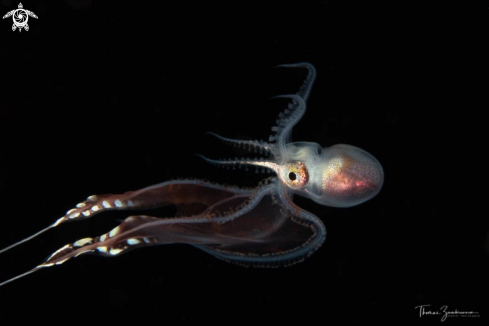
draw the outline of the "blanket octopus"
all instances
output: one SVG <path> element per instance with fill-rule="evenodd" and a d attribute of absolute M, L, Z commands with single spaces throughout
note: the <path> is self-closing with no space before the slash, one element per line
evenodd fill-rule
<path fill-rule="evenodd" d="M 304 260 L 322 245 L 326 237 L 326 228 L 318 217 L 294 204 L 293 195 L 306 197 L 321 205 L 336 207 L 349 207 L 360 204 L 374 197 L 381 189 L 384 176 L 383 170 L 377 159 L 367 152 L 354 146 L 343 144 L 325 147 L 313 142 L 291 142 L 291 131 L 305 113 L 307 101 L 316 76 L 315 67 L 308 63 L 279 65 L 279 67 L 306 69 L 307 76 L 296 94 L 278 96 L 287 101 L 287 107 L 279 117 L 268 142 L 230 139 L 211 133 L 215 137 L 233 146 L 262 154 L 262 158 L 249 159 L 215 160 L 203 157 L 206 162 L 222 166 L 233 166 L 249 165 L 275 174 L 252 189 L 220 185 L 201 180 L 189 180 L 169 181 L 121 194 L 94 195 L 89 197 L 45 229 L 0 251 L 3 252 L 63 223 L 86 219 L 108 210 L 148 209 L 171 205 L 191 205 L 193 213 L 186 216 L 159 218 L 146 215 L 130 216 L 108 233 L 93 238 L 87 237 L 66 245 L 49 256 L 46 261 L 29 271 L 3 282 L 0 286 L 44 268 L 61 264 L 86 252 L 106 256 L 116 256 L 135 248 L 174 243 L 190 244 L 220 259 L 241 265 L 263 267 L 288 266 Z"/>

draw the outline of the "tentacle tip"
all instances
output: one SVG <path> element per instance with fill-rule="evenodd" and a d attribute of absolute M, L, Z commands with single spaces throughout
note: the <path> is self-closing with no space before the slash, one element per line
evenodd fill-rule
<path fill-rule="evenodd" d="M 281 98 L 285 95 L 275 95 L 277 96 L 273 96 L 268 99 L 270 100 L 277 99 L 280 98 Z"/>
<path fill-rule="evenodd" d="M 194 155 L 200 158 L 206 162 L 206 163 L 210 163 L 213 164 L 214 162 L 210 159 L 200 154 L 195 153 Z"/>
<path fill-rule="evenodd" d="M 64 218 L 63 217 L 58 220 L 58 221 L 36 233 L 17 242 L 7 247 L 0 250 L 0 254 L 5 252 L 13 248 L 30 240 L 34 238 L 52 228 L 55 227 L 63 221 L 60 222 L 60 220 L 64 220 Z"/>
<path fill-rule="evenodd" d="M 226 138 L 219 135 L 213 132 L 206 132 L 205 131 L 204 136 L 212 136 L 220 140 L 225 141 L 230 139 L 226 139 Z"/>
<path fill-rule="evenodd" d="M 297 63 L 285 64 L 280 64 L 273 67 L 276 68 L 291 68 L 295 67 L 306 66 L 313 67 L 313 65 L 311 63 L 307 62 L 301 62 Z"/>
<path fill-rule="evenodd" d="M 277 65 L 273 67 L 274 69 L 277 68 L 287 68 L 292 66 L 296 64 L 280 64 L 278 65 Z"/>

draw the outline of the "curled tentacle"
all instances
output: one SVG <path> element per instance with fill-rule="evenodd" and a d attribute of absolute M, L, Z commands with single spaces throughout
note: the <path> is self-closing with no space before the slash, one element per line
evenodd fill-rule
<path fill-rule="evenodd" d="M 281 112 L 277 121 L 277 125 L 271 128 L 275 133 L 274 135 L 270 136 L 269 140 L 277 142 L 277 147 L 273 153 L 275 157 L 279 160 L 283 157 L 286 152 L 286 145 L 290 140 L 291 131 L 293 126 L 301 119 L 305 112 L 306 108 L 306 104 L 302 97 L 298 95 L 285 95 L 273 97 L 276 98 L 288 98 L 293 101 L 289 104 L 287 109 L 282 113 Z"/>
<path fill-rule="evenodd" d="M 256 141 L 258 140 L 252 141 L 253 140 L 248 141 L 232 139 L 220 136 L 212 132 L 207 132 L 206 135 L 211 135 L 228 144 L 236 148 L 244 149 L 248 151 L 257 153 L 265 155 L 270 155 L 272 151 L 271 145 L 266 142 L 262 141 Z"/>
<path fill-rule="evenodd" d="M 302 97 L 305 102 L 308 98 L 316 77 L 316 71 L 315 67 L 311 64 L 306 62 L 302 63 L 292 64 L 284 64 L 276 66 L 278 68 L 282 67 L 289 68 L 304 68 L 308 70 L 308 74 L 302 85 L 297 93 L 300 97 Z"/>

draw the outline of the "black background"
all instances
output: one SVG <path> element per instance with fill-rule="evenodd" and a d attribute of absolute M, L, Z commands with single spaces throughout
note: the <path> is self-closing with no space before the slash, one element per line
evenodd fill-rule
<path fill-rule="evenodd" d="M 272 68 L 278 64 L 310 61 L 319 71 L 304 117 L 294 129 L 293 140 L 319 142 L 323 147 L 343 142 L 363 148 L 378 158 L 386 171 L 383 191 L 371 201 L 350 209 L 326 208 L 299 197 L 294 201 L 323 220 L 329 233 L 324 246 L 304 263 L 281 269 L 247 269 L 228 264 L 188 245 L 171 245 L 137 250 L 113 259 L 84 255 L 58 267 L 46 269 L 0 288 L 0 324 L 32 323 L 37 320 L 98 322 L 102 316 L 119 323 L 137 317 L 137 322 L 167 325 L 200 325 L 208 323 L 310 323 L 381 321 L 419 323 L 440 323 L 439 317 L 419 317 L 418 304 L 481 312 L 479 318 L 450 318 L 448 322 L 478 323 L 488 317 L 489 227 L 483 201 L 476 197 L 484 194 L 484 146 L 469 147 L 484 138 L 475 135 L 488 102 L 473 101 L 485 91 L 485 60 L 487 8 L 454 7 L 442 2 L 421 5 L 408 2 L 350 2 L 340 1 L 247 3 L 166 2 L 72 1 L 23 1 L 24 8 L 35 12 L 40 19 L 29 18 L 30 31 L 11 32 L 11 18 L 0 21 L 0 247 L 4 247 L 50 224 L 88 195 L 126 192 L 174 178 L 203 178 L 222 183 L 253 187 L 263 176 L 251 172 L 222 170 L 204 163 L 195 153 L 214 158 L 245 156 L 204 135 L 208 130 L 231 138 L 267 140 L 281 107 L 269 97 L 297 92 L 305 72 Z M 34 267 L 55 250 L 78 239 L 106 233 L 129 213 L 106 213 L 86 221 L 64 225 L 0 256 L 0 276 L 2 281 Z M 0 1 L 1 15 L 17 7 L 17 1 Z"/>

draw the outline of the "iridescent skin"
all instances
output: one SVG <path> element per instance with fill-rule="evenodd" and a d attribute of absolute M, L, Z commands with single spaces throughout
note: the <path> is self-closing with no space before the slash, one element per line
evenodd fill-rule
<path fill-rule="evenodd" d="M 235 140 L 213 135 L 229 144 L 265 154 L 268 158 L 219 161 L 203 158 L 207 162 L 222 166 L 253 165 L 259 168 L 272 170 L 277 176 L 265 180 L 254 189 L 247 189 L 218 185 L 199 180 L 170 181 L 122 194 L 95 195 L 88 198 L 44 230 L 1 251 L 5 251 L 65 222 L 88 218 L 106 210 L 113 210 L 154 208 L 174 204 L 181 211 L 192 212 L 188 215 L 175 218 L 159 218 L 143 215 L 129 217 L 119 226 L 107 233 L 95 238 L 85 238 L 66 245 L 51 255 L 46 261 L 30 271 L 4 282 L 0 286 L 40 269 L 61 264 L 69 259 L 88 252 L 108 256 L 115 256 L 134 248 L 161 244 L 180 243 L 190 244 L 211 254 L 218 258 L 241 265 L 266 267 L 285 266 L 302 261 L 322 245 L 326 237 L 326 228 L 319 218 L 295 205 L 292 200 L 294 194 L 309 198 L 321 205 L 337 207 L 349 207 L 360 204 L 374 197 L 381 189 L 383 182 L 383 171 L 381 165 L 372 155 L 356 147 L 342 144 L 323 149 L 318 143 L 289 141 L 292 128 L 302 117 L 306 109 L 306 102 L 315 79 L 315 69 L 309 62 L 280 66 L 307 69 L 308 76 L 297 94 L 282 96 L 290 101 L 287 109 L 280 115 L 269 143 L 265 142 Z"/>

